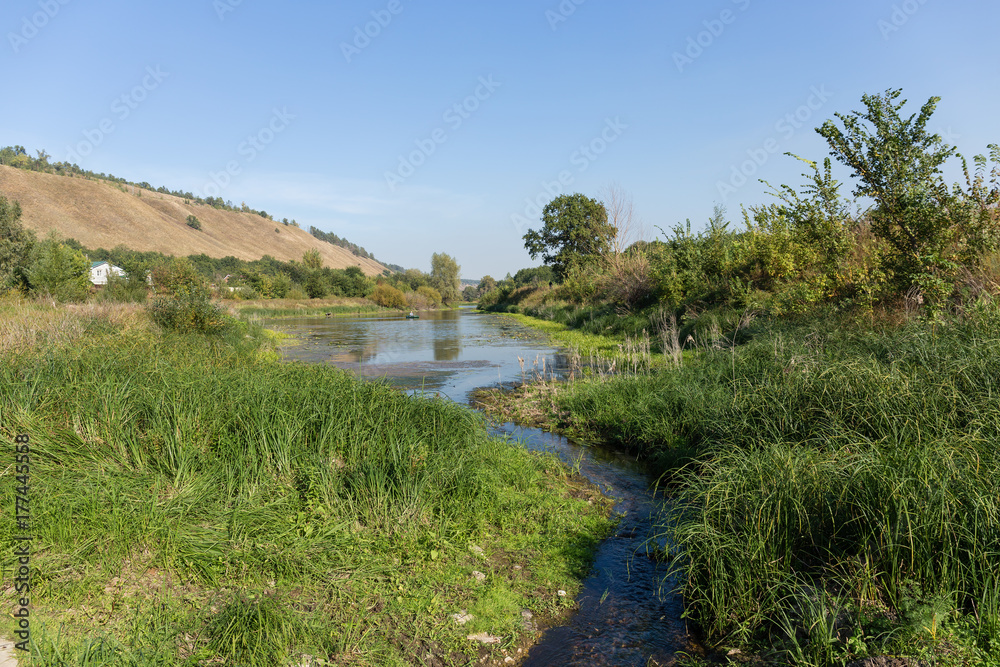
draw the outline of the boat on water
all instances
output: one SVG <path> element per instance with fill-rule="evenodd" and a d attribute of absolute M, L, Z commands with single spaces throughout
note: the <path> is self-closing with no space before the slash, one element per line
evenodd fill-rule
<path fill-rule="evenodd" d="M 415 315 L 412 311 L 407 315 L 406 314 L 406 319 L 419 319 L 419 315 Z"/>

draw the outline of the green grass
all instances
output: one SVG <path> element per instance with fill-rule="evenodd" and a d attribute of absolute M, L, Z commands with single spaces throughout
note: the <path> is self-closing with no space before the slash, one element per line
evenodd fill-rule
<path fill-rule="evenodd" d="M 488 436 L 482 416 L 444 400 L 406 396 L 384 384 L 361 382 L 336 369 L 274 362 L 253 326 L 237 325 L 222 338 L 158 334 L 137 310 L 130 325 L 105 321 L 98 313 L 79 326 L 74 338 L 20 350 L 0 344 L 0 430 L 6 440 L 25 432 L 32 436 L 33 665 L 156 665 L 409 664 L 415 649 L 458 665 L 480 651 L 449 615 L 473 609 L 475 628 L 515 641 L 522 607 L 553 615 L 565 604 L 555 591 L 578 589 L 596 543 L 609 529 L 604 505 L 571 497 L 595 494 L 554 461 Z M 0 514 L 0 541 L 5 563 L 11 563 L 16 532 L 12 510 Z M 62 322 L 37 308 L 18 304 L 18 319 Z M 5 474 L 1 488 L 3 508 L 14 508 L 14 479 Z M 473 569 L 488 575 L 482 585 L 471 576 Z"/>
<path fill-rule="evenodd" d="M 943 664 L 996 664 L 1000 651 L 1000 501 L 996 482 L 1000 475 L 1000 305 L 984 300 L 960 317 L 938 326 L 920 321 L 883 328 L 827 317 L 797 324 L 761 320 L 740 333 L 743 344 L 727 349 L 708 345 L 678 369 L 579 382 L 559 387 L 546 396 L 551 426 L 625 447 L 657 465 L 676 500 L 674 513 L 663 521 L 664 535 L 678 548 L 665 555 L 681 573 L 688 614 L 709 640 L 725 646 L 749 644 L 788 664 L 838 664 L 868 655 L 899 654 L 931 658 Z"/>
<path fill-rule="evenodd" d="M 325 305 L 316 305 L 309 301 L 297 302 L 290 302 L 286 300 L 282 300 L 270 305 L 267 301 L 239 302 L 227 302 L 231 308 L 246 318 L 259 317 L 268 318 L 324 316 L 328 314 L 339 317 L 346 317 L 366 314 L 387 313 L 396 311 L 372 304 L 366 301 L 345 304 L 340 302 L 336 302 Z"/>

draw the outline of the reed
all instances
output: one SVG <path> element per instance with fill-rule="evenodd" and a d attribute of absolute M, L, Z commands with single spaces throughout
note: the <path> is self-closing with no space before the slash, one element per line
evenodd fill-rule
<path fill-rule="evenodd" d="M 554 410 L 566 429 L 619 444 L 654 462 L 676 497 L 675 511 L 663 521 L 665 536 L 679 548 L 670 556 L 681 576 L 688 612 L 707 635 L 719 641 L 759 641 L 782 650 L 783 661 L 828 664 L 876 652 L 931 650 L 946 640 L 963 660 L 995 660 L 997 648 L 997 564 L 1000 553 L 1000 500 L 995 487 L 1000 471 L 1000 380 L 1000 305 L 986 299 L 945 324 L 918 321 L 882 327 L 828 318 L 811 322 L 744 321 L 738 330 L 744 342 L 720 346 L 706 341 L 699 356 L 679 368 L 572 383 L 553 395 Z M 820 599 L 837 602 L 840 626 L 833 633 L 830 613 L 820 613 Z M 803 621 L 804 589 L 809 592 L 815 623 Z M 800 634 L 811 626 L 818 634 Z"/>
<path fill-rule="evenodd" d="M 34 321 L 42 333 L 74 323 L 66 337 L 34 336 L 34 344 L 0 352 L 0 427 L 5 437 L 27 432 L 32 438 L 33 598 L 33 660 L 44 665 L 301 664 L 389 664 L 406 662 L 415 644 L 436 655 L 479 655 L 449 614 L 476 607 L 479 628 L 510 639 L 517 635 L 523 606 L 551 614 L 564 604 L 554 590 L 578 587 L 592 547 L 609 529 L 604 505 L 556 462 L 487 435 L 485 419 L 465 407 L 438 399 L 406 396 L 385 384 L 362 382 L 335 368 L 276 363 L 263 351 L 260 329 L 246 323 L 221 336 L 160 334 L 137 309 L 116 324 L 113 313 L 68 313 L 33 304 L 10 306 L 27 327 Z M 0 540 L 6 563 L 12 558 L 16 530 L 12 511 L 0 514 Z M 481 604 L 483 592 L 469 582 L 472 568 L 490 575 L 490 593 L 505 604 Z M 14 484 L 1 485 L 3 507 L 13 507 Z M 469 544 L 481 546 L 484 558 L 469 551 Z"/>

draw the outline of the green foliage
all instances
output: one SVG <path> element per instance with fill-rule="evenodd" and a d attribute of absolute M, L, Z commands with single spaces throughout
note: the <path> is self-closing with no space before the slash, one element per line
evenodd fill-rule
<path fill-rule="evenodd" d="M 33 231 L 25 229 L 20 221 L 21 209 L 18 202 L 11 202 L 0 194 L 0 290 L 17 285 L 24 286 L 26 277 L 24 273 L 35 242 L 35 236 Z"/>
<path fill-rule="evenodd" d="M 175 286 L 169 295 L 156 297 L 147 307 L 153 321 L 165 330 L 181 333 L 196 333 L 214 335 L 227 334 L 235 325 L 235 321 L 218 306 L 212 303 L 208 287 L 199 283 L 180 283 Z"/>
<path fill-rule="evenodd" d="M 148 295 L 148 284 L 140 277 L 134 278 L 129 275 L 123 277 L 113 274 L 108 277 L 107 284 L 99 290 L 97 297 L 100 302 L 127 303 L 140 303 L 145 301 Z"/>
<path fill-rule="evenodd" d="M 439 291 L 431 287 L 421 286 L 416 290 L 418 294 L 426 298 L 435 306 L 440 306 L 442 303 L 442 297 Z"/>
<path fill-rule="evenodd" d="M 444 303 L 456 303 L 460 298 L 460 267 L 455 259 L 444 253 L 433 253 L 431 260 L 432 269 L 430 276 L 431 285 L 439 292 Z"/>
<path fill-rule="evenodd" d="M 997 235 L 993 217 L 974 214 L 965 203 L 960 190 L 950 191 L 942 176 L 942 169 L 948 159 L 956 155 L 956 149 L 945 144 L 941 137 L 928 131 L 927 126 L 940 98 L 931 97 L 917 113 L 904 119 L 900 114 L 907 100 L 897 101 L 902 91 L 890 89 L 881 95 L 864 95 L 862 99 L 867 111 L 836 115 L 843 127 L 830 120 L 817 130 L 828 142 L 833 156 L 853 170 L 852 176 L 858 179 L 855 196 L 873 198 L 875 207 L 871 214 L 871 229 L 875 235 L 886 242 L 890 252 L 883 258 L 900 292 L 918 287 L 929 305 L 939 307 L 950 294 L 962 267 L 974 266 L 982 252 L 996 247 Z"/>
<path fill-rule="evenodd" d="M 188 215 L 186 219 L 186 224 L 190 227 L 196 230 L 201 230 L 201 224 L 197 217 L 193 215 Z"/>
<path fill-rule="evenodd" d="M 478 285 L 477 289 L 480 295 L 484 294 L 492 290 L 497 286 L 497 282 L 489 274 L 483 277 Z"/>
<path fill-rule="evenodd" d="M 154 290 L 160 294 L 174 294 L 182 290 L 190 291 L 204 286 L 204 280 L 198 273 L 193 263 L 188 258 L 171 258 L 154 266 L 151 272 L 151 278 Z"/>
<path fill-rule="evenodd" d="M 303 265 L 308 269 L 313 270 L 318 270 L 322 268 L 322 258 L 317 248 L 311 248 L 304 253 L 302 261 Z"/>
<path fill-rule="evenodd" d="M 322 274 L 318 271 L 313 271 L 308 276 L 303 287 L 308 297 L 312 299 L 323 298 L 328 295 L 328 283 L 323 280 Z"/>
<path fill-rule="evenodd" d="M 87 297 L 90 285 L 89 281 L 90 263 L 82 253 L 53 238 L 49 238 L 35 245 L 33 249 L 31 263 L 25 271 L 32 291 L 47 295 L 60 301 L 80 301 Z"/>
<path fill-rule="evenodd" d="M 369 298 L 373 302 L 385 308 L 400 309 L 406 308 L 406 299 L 404 293 L 388 284 L 381 284 L 376 286 Z"/>
<path fill-rule="evenodd" d="M 530 230 L 524 236 L 525 246 L 533 260 L 541 254 L 545 264 L 551 266 L 560 281 L 567 275 L 572 267 L 582 264 L 601 255 L 607 251 L 617 231 L 608 221 L 604 204 L 578 193 L 571 195 L 561 195 L 545 206 L 542 217 L 543 227 L 540 231 Z"/>

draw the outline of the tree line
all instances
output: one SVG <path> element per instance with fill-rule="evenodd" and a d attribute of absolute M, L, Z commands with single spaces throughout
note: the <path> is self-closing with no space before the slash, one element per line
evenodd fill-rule
<path fill-rule="evenodd" d="M 820 163 L 795 156 L 807 167 L 802 188 L 772 187 L 773 203 L 741 208 L 742 228 L 733 229 L 724 209 L 717 206 L 705 230 L 693 233 L 690 221 L 660 232 L 663 239 L 622 244 L 623 233 L 634 224 L 630 202 L 616 189 L 603 202 L 579 193 L 557 197 L 543 210 L 542 227 L 524 234 L 525 249 L 552 270 L 559 285 L 547 298 L 583 303 L 603 302 L 625 312 L 656 306 L 682 311 L 722 305 L 781 314 L 802 313 L 825 303 L 841 309 L 910 308 L 933 314 L 960 305 L 997 286 L 997 251 L 1000 246 L 1000 147 L 993 144 L 969 161 L 927 128 L 939 98 L 931 97 L 918 112 L 906 115 L 900 89 L 862 97 L 863 110 L 837 115 L 816 130 L 827 142 L 831 154 Z M 517 302 L 529 292 L 522 282 L 506 279 L 482 298 L 481 305 L 500 308 Z M 833 160 L 851 170 L 852 196 L 841 193 L 842 184 L 833 178 Z M 944 177 L 945 167 L 956 159 L 964 181 L 949 186 Z"/>
<path fill-rule="evenodd" d="M 150 291 L 171 290 L 170 286 L 180 281 L 187 285 L 198 285 L 225 299 L 312 299 L 330 297 L 367 298 L 385 307 L 421 309 L 456 303 L 461 299 L 459 274 L 460 268 L 455 259 L 443 252 L 432 255 L 430 274 L 412 268 L 398 273 L 387 271 L 376 277 L 366 276 L 357 265 L 340 270 L 324 266 L 318 249 L 307 250 L 301 261 L 283 261 L 267 255 L 257 260 L 243 260 L 232 256 L 215 258 L 200 254 L 177 258 L 157 252 L 140 252 L 124 247 L 88 249 L 74 239 L 60 239 L 54 236 L 40 240 L 20 223 L 21 206 L 0 195 L 0 292 L 15 290 L 25 294 L 45 295 L 61 301 L 78 301 L 87 298 L 91 290 L 89 279 L 91 263 L 106 261 L 122 269 L 125 276 L 113 276 L 99 294 L 100 299 L 127 301 L 144 301 Z"/>

